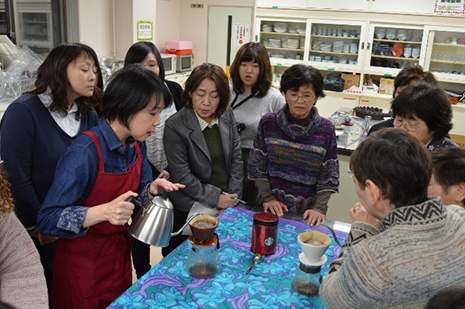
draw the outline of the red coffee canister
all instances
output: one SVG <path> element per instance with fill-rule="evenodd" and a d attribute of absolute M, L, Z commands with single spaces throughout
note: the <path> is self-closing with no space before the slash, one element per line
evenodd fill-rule
<path fill-rule="evenodd" d="M 277 236 L 279 217 L 273 214 L 269 213 L 255 213 L 253 221 L 253 230 L 251 247 L 251 251 L 263 255 L 270 255 L 274 253 L 276 248 L 277 240 Z"/>

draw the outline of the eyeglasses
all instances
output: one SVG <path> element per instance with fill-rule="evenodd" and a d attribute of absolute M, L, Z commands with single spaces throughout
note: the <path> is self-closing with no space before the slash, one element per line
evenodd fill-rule
<path fill-rule="evenodd" d="M 395 118 L 393 120 L 393 125 L 398 128 L 403 126 L 406 130 L 410 132 L 414 132 L 427 124 L 418 125 L 414 125 L 408 122 L 404 122 L 403 120 L 399 120 Z"/>
<path fill-rule="evenodd" d="M 291 93 L 287 95 L 287 98 L 289 102 L 294 103 L 298 101 L 300 97 L 301 98 L 302 98 L 305 103 L 309 103 L 314 101 L 315 99 L 315 97 L 313 95 L 309 94 L 305 94 L 302 96 L 292 93 Z"/>

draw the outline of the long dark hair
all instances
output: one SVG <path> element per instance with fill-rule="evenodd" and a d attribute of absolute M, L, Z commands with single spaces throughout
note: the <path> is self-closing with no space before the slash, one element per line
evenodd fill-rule
<path fill-rule="evenodd" d="M 124 66 L 131 64 L 136 64 L 140 63 L 145 60 L 145 59 L 149 53 L 153 53 L 158 63 L 159 68 L 159 72 L 158 76 L 165 82 L 165 71 L 161 55 L 156 46 L 151 42 L 144 41 L 140 41 L 133 44 L 129 49 L 126 54 L 124 62 Z"/>
<path fill-rule="evenodd" d="M 67 73 L 68 65 L 79 57 L 84 53 L 87 57 L 92 59 L 97 69 L 97 85 L 94 89 L 94 94 L 90 97 L 80 97 L 75 101 L 78 107 L 76 115 L 76 119 L 81 119 L 89 114 L 94 107 L 99 114 L 102 108 L 100 102 L 103 87 L 103 83 L 101 71 L 97 56 L 94 50 L 90 47 L 84 44 L 78 43 L 66 43 L 55 47 L 49 54 L 38 70 L 37 80 L 35 82 L 35 88 L 27 93 L 34 94 L 41 94 L 47 91 L 47 87 L 51 89 L 52 103 L 49 107 L 50 111 L 56 111 L 66 117 L 69 105 L 67 94 L 67 90 L 71 87 Z"/>

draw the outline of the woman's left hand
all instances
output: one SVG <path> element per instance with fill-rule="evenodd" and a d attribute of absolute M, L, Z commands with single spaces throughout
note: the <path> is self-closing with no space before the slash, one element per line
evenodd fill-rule
<path fill-rule="evenodd" d="M 325 215 L 317 211 L 309 209 L 310 210 L 306 210 L 303 216 L 303 219 L 308 221 L 305 223 L 310 226 L 313 226 L 325 221 L 326 217 Z"/>
<path fill-rule="evenodd" d="M 151 194 L 156 195 L 160 193 L 164 190 L 169 191 L 177 191 L 182 188 L 185 188 L 185 185 L 177 183 L 173 183 L 165 179 L 161 178 L 158 178 L 152 182 L 150 186 L 149 190 Z"/>

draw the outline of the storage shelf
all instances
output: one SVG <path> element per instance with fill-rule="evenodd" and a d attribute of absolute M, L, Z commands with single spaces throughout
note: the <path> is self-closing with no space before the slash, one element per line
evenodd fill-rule
<path fill-rule="evenodd" d="M 48 24 L 48 22 L 46 21 L 23 21 L 24 24 L 27 24 L 25 23 L 30 24 Z"/>
<path fill-rule="evenodd" d="M 354 56 L 358 56 L 358 53 L 348 53 L 336 52 L 322 51 L 314 50 L 310 50 L 310 53 L 314 53 L 327 54 L 335 54 L 339 55 Z"/>
<path fill-rule="evenodd" d="M 392 40 L 382 39 L 378 39 L 374 38 L 373 41 L 376 42 L 380 42 L 397 43 L 410 44 L 414 44 L 421 45 L 422 43 L 423 42 L 411 41 L 406 41 Z"/>
<path fill-rule="evenodd" d="M 295 51 L 302 52 L 305 50 L 303 49 L 293 49 L 289 48 L 277 47 L 266 46 L 267 49 L 272 50 L 276 50 L 291 51 Z"/>
<path fill-rule="evenodd" d="M 356 40 L 360 40 L 360 37 L 350 37 L 336 36 L 320 35 L 311 35 L 311 37 L 322 38 L 340 39 Z"/>
<path fill-rule="evenodd" d="M 452 61 L 440 60 L 431 60 L 432 64 L 433 62 L 436 63 L 452 64 L 465 65 L 465 62 Z"/>
<path fill-rule="evenodd" d="M 454 47 L 465 48 L 465 45 L 454 44 L 442 43 L 433 43 L 434 46 L 452 47 Z"/>
<path fill-rule="evenodd" d="M 303 34 L 296 33 L 280 32 L 263 32 L 263 31 L 259 33 L 263 34 L 272 35 L 276 35 L 293 36 L 300 36 L 305 37 L 305 33 Z"/>
<path fill-rule="evenodd" d="M 401 57 L 387 56 L 375 55 L 371 55 L 372 58 L 376 58 L 391 59 L 397 60 L 410 61 L 414 61 L 418 62 L 420 60 L 417 58 L 407 58 Z"/>

